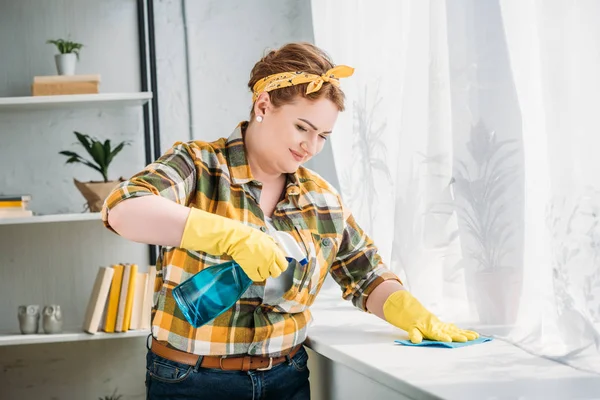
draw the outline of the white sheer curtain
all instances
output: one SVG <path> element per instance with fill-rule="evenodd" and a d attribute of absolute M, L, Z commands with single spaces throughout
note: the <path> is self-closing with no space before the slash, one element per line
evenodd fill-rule
<path fill-rule="evenodd" d="M 600 180 L 595 177 L 600 168 L 600 35 L 600 2 L 553 0 L 498 1 L 458 0 L 356 0 L 350 1 L 320 0 L 311 2 L 316 44 L 330 53 L 335 62 L 355 66 L 356 74 L 342 83 L 349 101 L 331 140 L 343 197 L 380 249 L 384 260 L 401 276 L 410 290 L 441 317 L 502 337 L 534 353 L 600 374 Z"/>

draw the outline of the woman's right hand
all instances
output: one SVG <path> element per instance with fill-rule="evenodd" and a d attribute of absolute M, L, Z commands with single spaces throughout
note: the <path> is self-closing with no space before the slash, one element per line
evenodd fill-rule
<path fill-rule="evenodd" d="M 191 208 L 186 222 L 181 241 L 180 248 L 203 251 L 210 254 L 217 255 L 227 254 L 233 258 L 253 281 L 263 281 L 270 277 L 277 277 L 287 268 L 288 263 L 283 252 L 271 236 L 234 220 L 207 212 L 196 208 Z"/>

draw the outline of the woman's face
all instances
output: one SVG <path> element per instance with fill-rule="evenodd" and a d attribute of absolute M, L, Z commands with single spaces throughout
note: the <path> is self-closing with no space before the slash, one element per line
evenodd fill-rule
<path fill-rule="evenodd" d="M 252 130 L 257 133 L 253 139 L 254 144 L 253 151 L 258 157 L 259 163 L 275 172 L 284 173 L 294 173 L 300 165 L 306 162 L 321 151 L 333 130 L 339 111 L 336 105 L 330 100 L 323 98 L 314 101 L 299 97 L 292 103 L 275 108 L 270 102 L 267 93 L 262 93 L 255 105 L 255 116 L 262 116 L 262 122 L 252 121 Z"/>

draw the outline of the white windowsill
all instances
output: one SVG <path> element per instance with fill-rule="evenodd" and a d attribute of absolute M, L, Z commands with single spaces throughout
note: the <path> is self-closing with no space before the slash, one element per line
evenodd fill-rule
<path fill-rule="evenodd" d="M 508 343 L 498 339 L 485 343 L 461 348 L 447 349 L 403 346 L 394 344 L 394 340 L 407 338 L 404 332 L 395 328 L 373 315 L 358 311 L 348 302 L 341 300 L 339 289 L 334 292 L 322 292 L 311 309 L 315 323 L 309 328 L 308 347 L 323 356 L 381 384 L 411 399 L 452 399 L 460 400 L 507 399 L 592 399 L 600 392 L 600 376 L 582 372 L 568 366 L 532 355 Z"/>

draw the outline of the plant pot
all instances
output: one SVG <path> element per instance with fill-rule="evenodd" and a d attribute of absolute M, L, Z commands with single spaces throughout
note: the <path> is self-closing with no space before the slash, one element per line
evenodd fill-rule
<path fill-rule="evenodd" d="M 77 61 L 77 56 L 73 53 L 68 53 L 66 54 L 59 54 L 55 55 L 55 61 L 58 75 L 75 75 L 75 69 Z"/>
<path fill-rule="evenodd" d="M 74 178 L 75 185 L 87 201 L 87 206 L 90 212 L 100 212 L 105 200 L 116 185 L 125 180 L 121 177 L 119 180 L 106 182 L 100 181 L 81 182 Z"/>
<path fill-rule="evenodd" d="M 470 299 L 475 303 L 479 317 L 480 323 L 487 325 L 510 325 L 515 323 L 518 313 L 522 283 L 522 275 L 520 269 L 506 268 L 500 268 L 488 271 L 483 271 L 467 272 L 466 279 Z"/>

